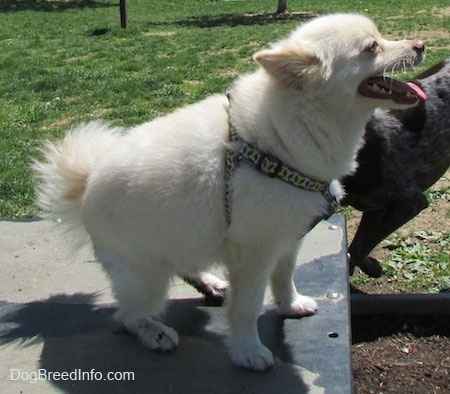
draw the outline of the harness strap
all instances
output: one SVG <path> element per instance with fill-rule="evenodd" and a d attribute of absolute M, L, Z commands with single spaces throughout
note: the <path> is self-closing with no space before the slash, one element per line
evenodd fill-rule
<path fill-rule="evenodd" d="M 332 215 L 339 208 L 339 204 L 329 190 L 330 184 L 326 182 L 311 179 L 286 165 L 280 160 L 254 147 L 243 140 L 238 134 L 234 126 L 230 125 L 230 133 L 229 138 L 230 142 L 241 142 L 242 145 L 238 152 L 227 148 L 225 158 L 225 173 L 224 177 L 225 183 L 224 199 L 225 205 L 225 214 L 228 225 L 231 223 L 232 207 L 232 186 L 231 179 L 234 172 L 239 166 L 243 159 L 261 173 L 272 178 L 277 178 L 298 188 L 314 192 L 320 192 L 329 204 L 329 209 L 326 218 Z"/>

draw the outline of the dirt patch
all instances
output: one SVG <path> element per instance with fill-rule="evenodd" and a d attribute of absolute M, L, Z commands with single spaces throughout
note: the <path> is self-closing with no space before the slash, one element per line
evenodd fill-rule
<path fill-rule="evenodd" d="M 41 127 L 41 130 L 51 130 L 57 128 L 63 127 L 68 125 L 76 118 L 72 117 L 65 117 L 67 118 L 60 119 L 47 125 Z"/>
<path fill-rule="evenodd" d="M 433 14 L 439 17 L 447 18 L 450 17 L 450 7 L 433 7 Z"/>
<path fill-rule="evenodd" d="M 400 334 L 371 342 L 354 345 L 353 356 L 354 393 L 450 393 L 450 358 L 449 354 L 450 342 L 449 337 L 435 336 L 417 338 L 409 334 Z"/>
<path fill-rule="evenodd" d="M 174 31 L 153 31 L 151 32 L 145 32 L 144 35 L 149 37 L 156 36 L 163 37 L 167 36 L 171 36 L 177 33 L 173 32 Z"/>
<path fill-rule="evenodd" d="M 352 354 L 353 362 L 354 394 L 381 393 L 450 393 L 450 315 L 446 316 L 429 316 L 425 317 L 409 316 L 375 316 L 354 318 L 352 324 L 354 342 Z M 374 327 L 378 327 L 378 332 L 374 332 Z"/>

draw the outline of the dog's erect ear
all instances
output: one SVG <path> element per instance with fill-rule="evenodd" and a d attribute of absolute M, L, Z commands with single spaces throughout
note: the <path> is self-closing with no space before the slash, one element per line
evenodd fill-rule
<path fill-rule="evenodd" d="M 312 80 L 320 76 L 320 59 L 314 55 L 299 48 L 291 48 L 285 44 L 271 49 L 258 51 L 254 56 L 254 60 L 260 64 L 265 69 L 287 87 L 293 87 L 298 89 L 303 87 L 307 80 Z"/>

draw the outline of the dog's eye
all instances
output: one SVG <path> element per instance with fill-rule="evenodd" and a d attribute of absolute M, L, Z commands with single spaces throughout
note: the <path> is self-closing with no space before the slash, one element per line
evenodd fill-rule
<path fill-rule="evenodd" d="M 369 45 L 366 49 L 367 52 L 376 53 L 379 47 L 379 44 L 375 41 Z"/>

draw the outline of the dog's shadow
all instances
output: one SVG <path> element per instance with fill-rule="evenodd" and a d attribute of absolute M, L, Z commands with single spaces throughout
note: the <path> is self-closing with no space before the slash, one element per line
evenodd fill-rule
<path fill-rule="evenodd" d="M 115 4 L 109 4 L 101 1 L 93 0 L 83 0 L 61 1 L 18 0 L 0 0 L 0 12 L 17 12 L 27 10 L 43 12 L 62 12 L 69 11 L 73 9 L 95 8 L 116 7 L 118 6 Z"/>
<path fill-rule="evenodd" d="M 117 393 L 127 390 L 137 393 L 188 393 L 213 391 L 217 393 L 246 392 L 271 393 L 275 392 L 298 393 L 307 392 L 310 387 L 304 380 L 304 371 L 293 363 L 289 348 L 284 342 L 283 321 L 274 311 L 265 311 L 258 323 L 262 341 L 273 350 L 277 361 L 273 370 L 268 373 L 254 373 L 233 367 L 227 354 L 225 340 L 226 328 L 224 307 L 204 307 L 201 299 L 178 300 L 171 303 L 164 320 L 178 331 L 180 338 L 179 348 L 171 353 L 154 353 L 144 348 L 134 336 L 118 331 L 113 315 L 116 310 L 114 305 L 94 305 L 94 295 L 76 294 L 51 297 L 46 300 L 24 304 L 0 303 L 0 347 L 19 341 L 21 346 L 25 347 L 37 342 L 44 343 L 38 368 L 53 372 L 84 373 L 84 379 L 68 380 L 51 380 L 53 385 L 67 393 L 96 393 L 100 392 Z M 123 375 L 129 371 L 133 375 Z M 113 376 L 117 380 L 107 380 Z M 123 381 L 116 378 L 125 377 Z"/>
<path fill-rule="evenodd" d="M 232 27 L 240 26 L 263 25 L 274 23 L 279 23 L 285 21 L 304 21 L 313 18 L 315 14 L 307 12 L 297 12 L 295 13 L 265 13 L 243 14 L 231 14 L 209 15 L 201 15 L 189 17 L 183 20 L 156 22 L 150 22 L 150 24 L 154 26 L 161 25 L 177 25 L 185 27 L 210 28 L 225 26 Z"/>

